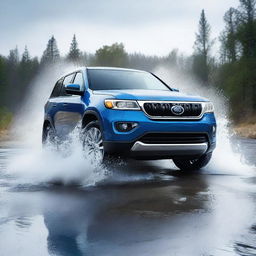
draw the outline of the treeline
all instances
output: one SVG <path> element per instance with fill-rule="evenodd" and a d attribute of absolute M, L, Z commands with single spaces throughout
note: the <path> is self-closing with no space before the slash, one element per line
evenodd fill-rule
<path fill-rule="evenodd" d="M 15 113 L 17 109 L 19 109 L 25 98 L 30 86 L 34 86 L 31 82 L 39 73 L 43 69 L 52 65 L 67 63 L 71 63 L 77 66 L 108 66 L 134 68 L 152 71 L 158 66 L 164 64 L 176 65 L 178 62 L 178 50 L 173 50 L 167 57 L 148 56 L 138 53 L 128 54 L 125 50 L 123 43 L 115 43 L 110 46 L 104 46 L 99 49 L 93 54 L 87 53 L 80 50 L 75 35 L 74 35 L 70 45 L 69 53 L 65 56 L 61 56 L 58 48 L 56 39 L 52 36 L 49 40 L 43 53 L 40 59 L 37 57 L 31 57 L 28 49 L 26 46 L 20 57 L 18 50 L 18 48 L 12 49 L 7 57 L 3 56 L 0 56 L 0 107 L 4 107 Z"/>
<path fill-rule="evenodd" d="M 225 27 L 220 37 L 221 44 L 220 57 L 220 63 L 216 79 L 215 84 L 224 89 L 225 93 L 229 97 L 234 118 L 240 120 L 254 118 L 255 122 L 256 112 L 256 19 L 255 0 L 240 0 L 240 4 L 238 8 L 231 8 L 224 14 Z"/>
<path fill-rule="evenodd" d="M 68 54 L 61 56 L 57 46 L 57 42 L 54 36 L 50 38 L 41 57 L 32 57 L 26 46 L 20 57 L 17 47 L 11 50 L 8 56 L 0 56 L 0 107 L 5 107 L 14 113 L 22 103 L 29 87 L 34 85 L 30 82 L 44 67 L 58 63 L 72 63 L 78 66 L 110 66 L 142 69 L 152 71 L 161 65 L 176 71 L 193 76 L 202 86 L 209 87 L 213 86 L 223 91 L 230 101 L 231 111 L 232 116 L 235 121 L 244 121 L 256 116 L 256 13 L 255 6 L 256 0 L 240 0 L 238 8 L 231 8 L 225 13 L 224 17 L 225 27 L 218 38 L 211 39 L 211 27 L 207 20 L 204 10 L 202 10 L 199 22 L 198 32 L 196 34 L 194 46 L 194 53 L 190 56 L 185 56 L 179 53 L 177 49 L 171 51 L 168 55 L 163 57 L 155 56 L 148 56 L 138 53 L 127 53 L 122 43 L 116 43 L 109 46 L 105 45 L 99 49 L 93 54 L 79 50 L 75 34 L 73 37 Z M 220 44 L 219 54 L 212 55 L 212 47 L 218 40 Z"/>

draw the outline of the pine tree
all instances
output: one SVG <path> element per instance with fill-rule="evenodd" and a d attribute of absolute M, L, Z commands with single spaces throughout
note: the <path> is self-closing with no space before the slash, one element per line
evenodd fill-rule
<path fill-rule="evenodd" d="M 41 59 L 41 63 L 43 64 L 47 63 L 48 64 L 57 63 L 55 62 L 59 61 L 60 57 L 59 51 L 57 45 L 57 44 L 56 40 L 53 35 L 49 40 L 46 48 Z"/>
<path fill-rule="evenodd" d="M 10 98 L 5 96 L 7 95 L 8 97 L 7 91 L 8 93 L 8 72 L 9 70 L 6 63 L 6 58 L 0 55 L 0 92 L 1 90 L 0 97 L 0 110 L 2 106 L 6 105 L 7 100 L 8 102 L 7 97 L 8 99 Z"/>
<path fill-rule="evenodd" d="M 194 44 L 195 51 L 193 63 L 193 70 L 195 74 L 204 84 L 208 84 L 209 82 L 209 69 L 210 55 L 209 57 L 210 52 L 213 42 L 210 38 L 210 26 L 206 18 L 204 10 L 202 10 L 201 15 L 199 22 L 199 30 L 197 34 L 196 32 L 196 37 L 195 46 Z"/>
<path fill-rule="evenodd" d="M 75 34 L 74 34 L 70 47 L 70 49 L 67 57 L 69 61 L 73 62 L 74 63 L 79 63 L 81 58 L 81 53 L 78 47 L 78 45 Z"/>
<path fill-rule="evenodd" d="M 8 61 L 11 66 L 17 66 L 19 62 L 19 54 L 17 46 L 15 47 L 17 48 L 10 50 L 8 57 Z"/>
<path fill-rule="evenodd" d="M 220 39 L 221 43 L 222 55 L 226 55 L 223 58 L 225 63 L 226 59 L 229 62 L 234 62 L 236 61 L 238 56 L 238 52 L 237 31 L 236 20 L 237 14 L 237 10 L 233 8 L 231 8 L 224 14 L 225 29 L 222 33 Z"/>
<path fill-rule="evenodd" d="M 256 27 L 255 23 L 256 13 L 255 4 L 256 6 L 256 0 L 240 0 L 240 5 L 238 11 L 238 21 L 239 25 L 238 30 L 238 38 L 242 45 L 243 50 L 242 51 L 243 56 L 247 58 L 254 57 L 256 57 Z"/>
<path fill-rule="evenodd" d="M 27 46 L 25 46 L 24 53 L 23 51 L 21 62 L 24 63 L 28 63 L 31 59 L 30 60 L 30 55 L 28 51 Z"/>
<path fill-rule="evenodd" d="M 247 112 L 251 115 L 253 110 L 256 111 L 256 81 L 255 68 L 256 60 L 255 62 L 256 56 L 256 11 L 255 7 L 256 3 L 256 0 L 240 0 L 240 5 L 238 9 L 238 31 L 237 36 L 242 46 L 242 59 L 244 63 L 243 67 L 245 68 L 245 79 L 241 85 L 243 88 L 243 94 L 244 102 L 246 102 L 246 107 L 248 108 Z"/>
<path fill-rule="evenodd" d="M 14 49 L 10 50 L 10 52 L 7 61 L 7 65 L 8 69 L 6 71 L 7 77 L 6 92 L 5 90 L 6 95 L 12 95 L 12 98 L 14 102 L 18 101 L 18 96 L 20 92 L 19 91 L 21 87 L 20 77 L 19 73 L 20 65 L 18 49 L 17 47 Z M 6 100 L 6 106 L 13 110 L 15 103 L 11 103 Z M 13 88 L 15 85 L 15 90 L 13 90 Z"/>

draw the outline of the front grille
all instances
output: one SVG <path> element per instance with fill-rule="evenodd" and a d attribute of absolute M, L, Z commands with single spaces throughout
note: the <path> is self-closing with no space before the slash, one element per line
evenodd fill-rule
<path fill-rule="evenodd" d="M 140 138 L 139 141 L 140 141 L 147 144 L 186 144 L 203 143 L 208 142 L 207 136 L 206 134 L 196 133 L 148 133 Z"/>
<path fill-rule="evenodd" d="M 170 103 L 147 102 L 143 104 L 144 110 L 149 116 L 156 117 L 171 117 L 175 118 L 186 117 L 197 117 L 201 115 L 202 111 L 202 104 L 200 103 L 176 103 L 174 102 Z M 176 105 L 178 105 L 183 107 L 184 108 L 184 112 L 182 114 L 178 115 L 172 112 L 172 107 Z"/>

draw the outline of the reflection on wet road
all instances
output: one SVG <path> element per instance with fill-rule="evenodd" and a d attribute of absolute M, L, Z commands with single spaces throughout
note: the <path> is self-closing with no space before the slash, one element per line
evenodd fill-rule
<path fill-rule="evenodd" d="M 5 172 L 7 159 L 13 154 L 18 154 L 16 149 L 0 148 L 0 255 L 104 255 L 246 255 L 256 255 L 256 203 L 256 176 L 255 167 L 250 168 L 254 171 L 237 173 L 227 172 L 221 172 L 212 168 L 189 174 L 184 174 L 176 170 L 168 168 L 168 161 L 146 162 L 130 162 L 114 171 L 112 176 L 100 182 L 96 186 L 84 187 L 72 185 L 66 186 L 47 183 L 36 184 L 20 183 L 16 182 L 15 177 Z M 255 156 L 256 146 L 256 141 L 244 140 L 242 144 L 247 159 L 252 165 L 256 164 Z"/>

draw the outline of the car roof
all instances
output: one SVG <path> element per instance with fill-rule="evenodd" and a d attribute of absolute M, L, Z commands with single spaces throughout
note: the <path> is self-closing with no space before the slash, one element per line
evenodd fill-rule
<path fill-rule="evenodd" d="M 99 67 L 95 66 L 97 67 L 86 67 L 86 69 L 91 70 L 110 70 L 123 71 L 127 71 L 142 72 L 146 72 L 146 71 L 134 69 L 123 68 L 113 67 Z"/>
<path fill-rule="evenodd" d="M 71 72 L 66 73 L 66 75 L 69 74 L 80 71 L 93 70 L 110 70 L 123 71 L 127 71 L 142 72 L 146 72 L 148 71 L 133 69 L 124 68 L 112 67 L 100 67 L 102 66 L 88 67 L 82 66 L 70 71 Z"/>
<path fill-rule="evenodd" d="M 87 70 L 103 70 L 120 71 L 127 71 L 134 72 L 149 73 L 146 71 L 134 69 L 123 68 L 113 67 L 100 67 L 102 66 L 88 67 L 82 66 L 65 73 L 61 75 L 61 78 L 65 78 L 64 77 L 69 75 L 73 73 L 81 71 L 84 72 Z"/>

